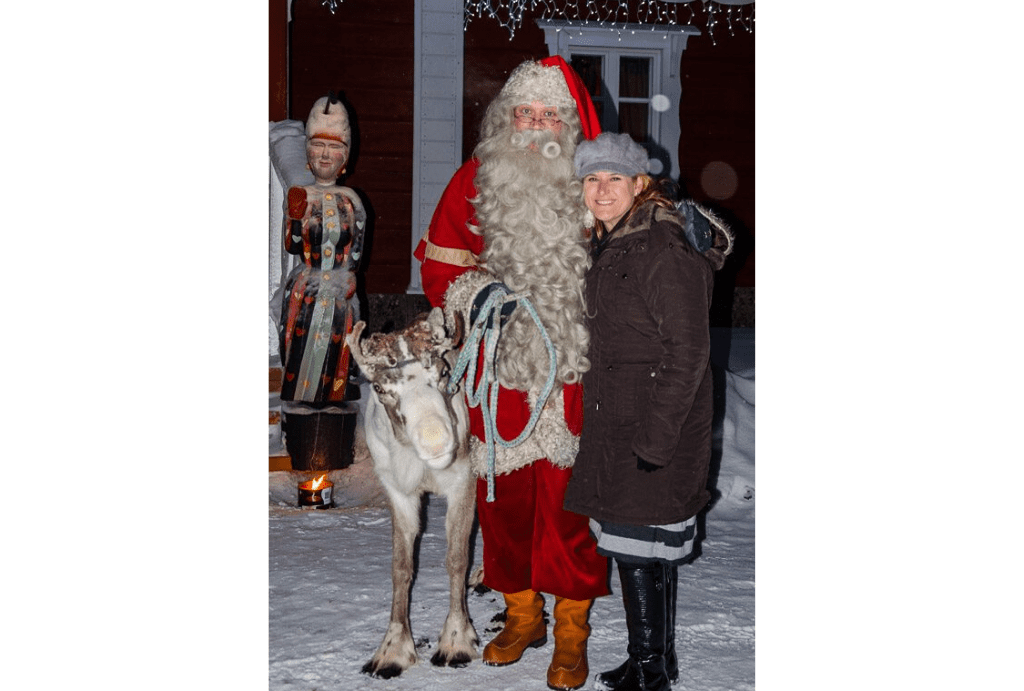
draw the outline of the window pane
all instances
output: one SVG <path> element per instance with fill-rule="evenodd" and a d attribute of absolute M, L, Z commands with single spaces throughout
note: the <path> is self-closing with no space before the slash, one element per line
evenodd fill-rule
<path fill-rule="evenodd" d="M 647 103 L 619 103 L 619 132 L 628 134 L 637 142 L 644 143 L 649 141 L 648 116 L 649 108 Z"/>
<path fill-rule="evenodd" d="M 650 58 L 636 57 L 628 57 L 622 56 L 619 62 L 619 96 L 629 98 L 648 98 L 650 94 Z"/>
<path fill-rule="evenodd" d="M 598 55 L 582 55 L 572 54 L 570 62 L 573 69 L 577 72 L 594 101 L 600 100 L 603 95 L 602 90 L 602 56 Z"/>

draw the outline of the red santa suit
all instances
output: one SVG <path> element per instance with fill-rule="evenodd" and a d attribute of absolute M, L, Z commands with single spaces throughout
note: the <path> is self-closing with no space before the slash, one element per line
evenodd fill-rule
<path fill-rule="evenodd" d="M 502 593 L 514 593 L 528 589 L 574 600 L 586 600 L 608 594 L 606 559 L 597 554 L 586 517 L 564 510 L 562 504 L 582 426 L 582 388 L 578 383 L 556 386 L 533 435 L 523 446 L 497 459 L 493 501 L 489 501 L 478 452 L 473 466 L 478 475 L 478 512 L 483 538 L 484 584 Z M 445 307 L 455 299 L 464 304 L 481 286 L 502 279 L 479 270 L 475 259 L 485 248 L 486 238 L 471 231 L 467 224 L 478 225 L 472 200 L 478 195 L 474 182 L 481 161 L 474 158 L 466 162 L 454 175 L 438 203 L 428 230 L 413 254 L 422 262 L 421 276 L 424 292 L 432 305 Z M 528 392 L 501 386 L 498 395 L 496 427 L 503 440 L 514 440 L 528 424 L 533 408 Z M 585 138 L 592 139 L 600 133 L 599 121 L 588 93 L 577 75 L 559 56 L 538 61 L 545 66 L 559 66 L 577 106 Z M 470 422 L 477 452 L 486 438 L 481 407 L 470 407 Z"/>

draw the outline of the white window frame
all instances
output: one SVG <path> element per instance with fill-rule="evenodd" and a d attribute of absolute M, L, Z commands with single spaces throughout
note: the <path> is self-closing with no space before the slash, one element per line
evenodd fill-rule
<path fill-rule="evenodd" d="M 538 19 L 537 24 L 543 30 L 550 55 L 558 55 L 570 63 L 572 53 L 602 55 L 605 84 L 616 111 L 618 113 L 618 62 L 620 57 L 651 57 L 652 98 L 656 95 L 664 95 L 668 100 L 669 107 L 660 113 L 651 106 L 650 136 L 654 146 L 649 148 L 650 157 L 660 160 L 663 167 L 659 174 L 679 180 L 678 146 L 680 134 L 679 119 L 679 106 L 682 96 L 679 75 L 679 64 L 689 36 L 700 35 L 700 30 L 688 25 L 671 25 L 627 24 L 614 27 L 552 19 Z"/>
<path fill-rule="evenodd" d="M 659 52 L 641 49 L 623 50 L 614 50 L 576 46 L 565 57 L 566 62 L 571 62 L 572 55 L 590 55 L 602 57 L 602 80 L 607 89 L 607 98 L 610 102 L 611 109 L 605 108 L 603 115 L 605 121 L 601 123 L 602 131 L 617 131 L 617 117 L 620 103 L 646 103 L 648 107 L 648 130 L 650 142 L 661 142 L 661 119 L 651 106 L 651 100 L 656 93 L 661 93 L 661 57 Z M 624 57 L 637 57 L 650 59 L 649 84 L 649 96 L 645 98 L 627 97 L 619 97 L 619 60 Z"/>

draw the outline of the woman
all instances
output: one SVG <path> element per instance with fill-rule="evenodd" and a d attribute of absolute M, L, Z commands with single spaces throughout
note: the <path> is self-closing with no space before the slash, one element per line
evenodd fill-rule
<path fill-rule="evenodd" d="M 588 516 L 600 553 L 617 561 L 628 628 L 628 660 L 618 668 L 598 675 L 598 687 L 623 691 L 664 691 L 679 676 L 674 647 L 676 567 L 692 554 L 697 516 L 711 497 L 706 487 L 711 450 L 712 392 L 708 314 L 712 295 L 713 272 L 721 267 L 732 246 L 732 237 L 720 222 L 687 202 L 677 206 L 649 176 L 646 152 L 626 135 L 606 133 L 591 141 L 581 142 L 574 157 L 577 174 L 583 181 L 585 203 L 595 219 L 591 245 L 593 263 L 586 276 L 587 325 L 590 331 L 590 370 L 583 375 L 584 421 L 580 447 L 564 503 L 565 509 Z"/>
<path fill-rule="evenodd" d="M 325 459 L 325 455 L 345 454 L 332 441 L 340 443 L 341 414 L 352 411 L 343 402 L 358 395 L 357 387 L 348 388 L 349 354 L 345 339 L 358 317 L 358 302 L 353 299 L 366 219 L 363 206 L 355 191 L 337 184 L 338 177 L 344 173 L 351 147 L 351 131 L 346 108 L 332 95 L 316 100 L 306 123 L 306 158 L 315 183 L 288 189 L 284 239 L 285 250 L 304 259 L 290 274 L 284 286 L 279 335 L 284 376 L 280 395 L 285 416 L 283 427 L 295 467 L 340 467 L 341 458 Z"/>

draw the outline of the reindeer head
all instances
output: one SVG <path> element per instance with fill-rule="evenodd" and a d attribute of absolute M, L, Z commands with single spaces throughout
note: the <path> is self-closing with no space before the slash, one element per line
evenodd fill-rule
<path fill-rule="evenodd" d="M 447 356 L 456 347 L 459 336 L 449 337 L 446 333 L 442 309 L 434 308 L 429 315 L 419 318 L 402 331 L 388 334 L 374 333 L 360 343 L 360 337 L 366 325 L 361 321 L 355 324 L 347 340 L 353 358 L 371 385 L 372 395 L 387 413 L 396 441 L 413 447 L 420 458 L 435 468 L 443 468 L 454 460 L 456 451 L 464 442 L 465 424 L 459 424 L 458 407 L 464 406 L 460 392 L 452 395 L 445 392 L 450 370 Z"/>

